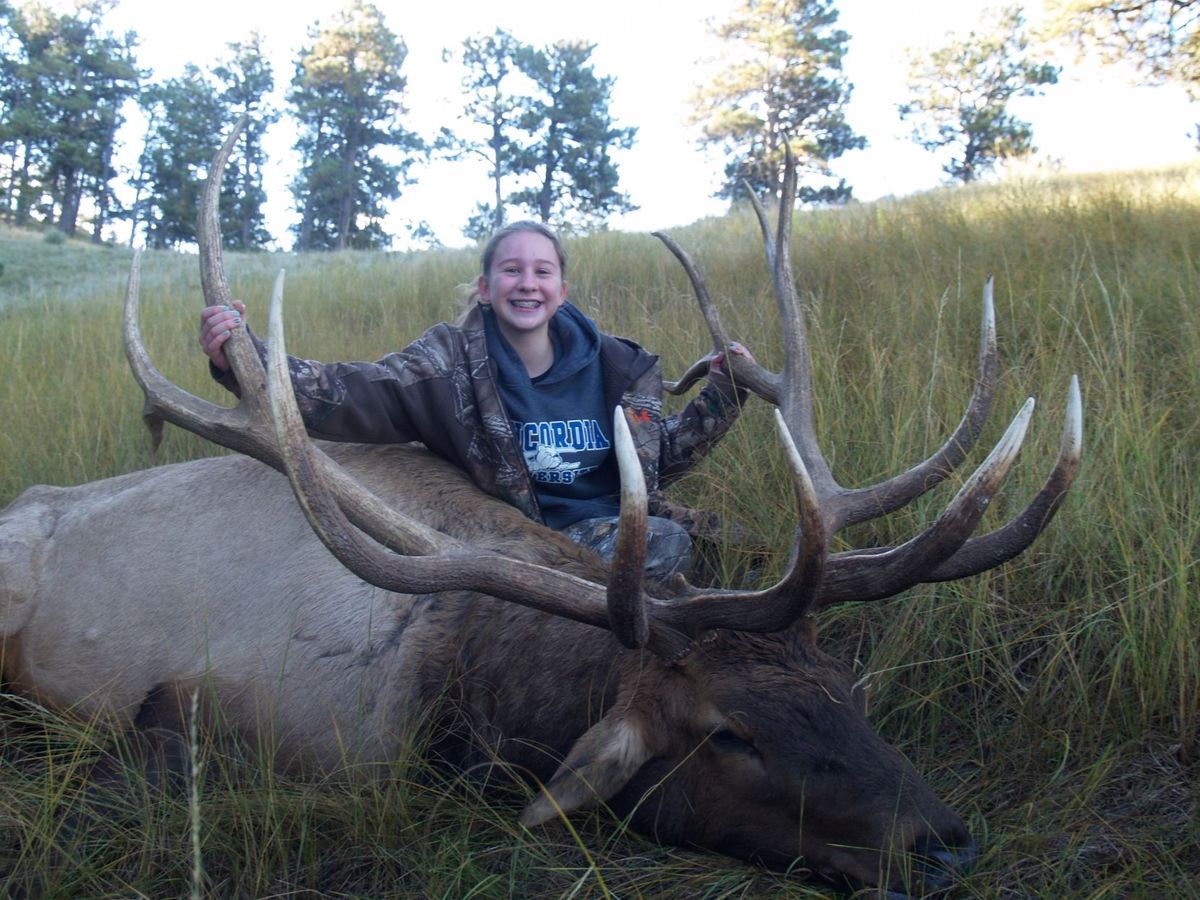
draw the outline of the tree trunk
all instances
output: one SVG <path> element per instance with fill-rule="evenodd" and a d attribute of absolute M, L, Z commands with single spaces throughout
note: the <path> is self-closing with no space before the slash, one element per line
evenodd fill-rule
<path fill-rule="evenodd" d="M 311 190 L 306 201 L 302 217 L 301 224 L 294 249 L 298 252 L 303 252 L 309 250 L 311 246 L 313 223 L 313 204 Z"/>
<path fill-rule="evenodd" d="M 61 208 L 58 227 L 66 236 L 75 236 L 80 202 L 80 192 L 78 170 L 72 167 L 64 170 L 61 194 Z"/>
<path fill-rule="evenodd" d="M 358 150 L 358 135 L 355 133 L 350 136 L 343 160 L 339 191 L 340 199 L 337 235 L 337 249 L 342 250 L 351 245 L 351 229 L 353 225 L 355 201 L 355 167 Z"/>
<path fill-rule="evenodd" d="M 91 242 L 99 244 L 103 242 L 102 230 L 108 218 L 111 195 L 108 179 L 105 177 L 110 170 L 113 151 L 113 141 L 107 141 L 102 152 L 101 173 L 97 179 L 95 192 L 96 214 Z"/>
<path fill-rule="evenodd" d="M 499 117 L 494 117 L 492 123 L 492 138 L 490 143 L 493 153 L 492 160 L 493 164 L 492 175 L 494 187 L 495 203 L 493 215 L 493 229 L 498 230 L 503 227 L 505 218 L 504 211 L 502 189 L 502 149 L 504 144 L 503 131 L 503 120 Z"/>
<path fill-rule="evenodd" d="M 324 117 L 320 117 L 314 125 L 315 140 L 311 157 L 306 160 L 308 172 L 307 177 L 308 190 L 304 202 L 300 227 L 294 249 L 300 253 L 312 249 L 312 239 L 316 213 L 316 172 L 319 162 L 324 157 L 325 140 Z"/>
<path fill-rule="evenodd" d="M 18 147 L 14 144 L 7 169 L 8 175 L 7 184 L 4 191 L 3 208 L 3 216 L 5 220 L 12 222 L 15 212 L 17 177 L 17 157 Z"/>
<path fill-rule="evenodd" d="M 16 225 L 21 226 L 27 225 L 29 219 L 30 205 L 29 171 L 31 146 L 29 141 L 24 141 L 23 145 L 22 162 L 17 190 Z"/>
<path fill-rule="evenodd" d="M 559 159 L 559 155 L 557 151 L 557 125 L 552 121 L 546 140 L 546 144 L 543 157 L 544 175 L 538 195 L 538 209 L 541 223 L 545 224 L 549 222 L 552 209 L 553 198 L 552 194 L 553 180 Z"/>

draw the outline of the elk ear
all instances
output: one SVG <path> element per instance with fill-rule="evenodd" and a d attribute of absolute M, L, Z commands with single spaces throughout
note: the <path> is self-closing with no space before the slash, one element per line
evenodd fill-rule
<path fill-rule="evenodd" d="M 523 812 L 520 819 L 522 824 L 531 827 L 608 799 L 616 794 L 651 756 L 642 726 L 632 717 L 625 714 L 610 713 L 594 726 L 577 741 L 555 774 Z"/>

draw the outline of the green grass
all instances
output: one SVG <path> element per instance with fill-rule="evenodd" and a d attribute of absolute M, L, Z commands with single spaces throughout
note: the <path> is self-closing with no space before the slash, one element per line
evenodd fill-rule
<path fill-rule="evenodd" d="M 1057 450 L 1068 379 L 1079 373 L 1085 405 L 1085 458 L 1073 495 L 1035 547 L 999 570 L 959 583 L 919 587 L 888 603 L 835 608 L 822 617 L 825 645 L 853 665 L 870 692 L 873 721 L 967 820 L 984 853 L 959 897 L 1196 897 L 1200 700 L 1200 201 L 1195 168 L 1019 181 L 797 215 L 794 242 L 797 280 L 810 313 L 820 433 L 838 479 L 853 486 L 893 474 L 927 454 L 956 423 L 972 387 L 982 284 L 995 273 L 1002 381 L 985 440 L 994 441 L 1026 395 L 1039 404 L 1021 459 L 983 527 L 1015 512 L 1038 487 Z M 557 829 L 528 833 L 515 825 L 520 796 L 476 797 L 471 788 L 403 759 L 389 782 L 352 786 L 283 779 L 202 742 L 207 775 L 196 805 L 185 794 L 156 797 L 81 834 L 63 831 L 63 812 L 92 806 L 83 775 L 112 738 L 70 718 L 22 706 L 0 712 L 0 886 L 56 896 L 212 895 L 762 897 L 819 895 L 819 889 L 716 857 L 652 845 L 600 813 L 578 819 L 576 835 Z M 51 244 L 1 232 L 0 505 L 31 483 L 76 483 L 151 465 L 137 395 L 120 350 L 120 301 L 129 255 L 125 250 Z M 458 311 L 453 286 L 473 280 L 473 252 L 234 256 L 227 260 L 231 281 L 261 331 L 274 270 L 286 267 L 289 349 L 317 359 L 375 358 Z M 664 248 L 649 235 L 612 233 L 570 242 L 571 297 L 607 330 L 633 337 L 661 354 L 668 377 L 691 363 L 709 344 L 685 278 Z M 767 410 L 756 402 L 715 454 L 674 492 L 685 503 L 708 506 L 772 538 L 781 567 L 793 519 Z M 728 330 L 773 367 L 781 355 L 756 223 L 740 214 L 696 223 L 673 234 L 705 271 Z M 189 390 L 220 400 L 194 343 L 200 296 L 195 257 L 151 252 L 143 264 L 144 325 L 155 364 Z M 951 491 L 947 490 L 844 537 L 859 544 L 901 539 L 932 517 Z M 214 452 L 197 439 L 170 429 L 159 460 L 172 461 Z M 193 822 L 199 818 L 200 875 L 193 872 Z"/>

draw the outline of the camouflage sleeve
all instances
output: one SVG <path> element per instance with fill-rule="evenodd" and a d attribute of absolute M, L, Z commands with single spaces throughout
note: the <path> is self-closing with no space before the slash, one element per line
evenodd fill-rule
<path fill-rule="evenodd" d="M 439 342 L 431 341 L 428 333 L 403 351 L 390 354 L 376 362 L 351 362 L 325 363 L 288 356 L 288 364 L 297 404 L 306 427 L 312 436 L 329 440 L 371 443 L 402 443 L 421 439 L 418 421 L 436 400 L 431 385 L 444 378 L 448 363 L 446 352 L 429 352 L 438 348 Z M 240 396 L 239 386 L 232 372 L 223 373 L 213 368 L 214 377 L 229 390 Z M 254 344 L 265 364 L 267 345 L 251 332 Z"/>
<path fill-rule="evenodd" d="M 680 413 L 664 418 L 659 471 L 660 486 L 664 487 L 684 474 L 705 455 L 721 439 L 736 420 L 747 395 L 745 390 L 734 386 L 726 375 L 720 373 L 711 376 L 703 389 Z"/>

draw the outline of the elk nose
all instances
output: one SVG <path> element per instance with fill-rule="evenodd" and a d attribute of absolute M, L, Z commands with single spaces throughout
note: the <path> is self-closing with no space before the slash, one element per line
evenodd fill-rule
<path fill-rule="evenodd" d="M 935 835 L 929 834 L 914 850 L 912 856 L 913 866 L 911 891 L 916 895 L 945 890 L 953 886 L 959 877 L 974 867 L 978 857 L 978 846 L 967 834 L 962 843 L 950 844 L 945 843 Z"/>

